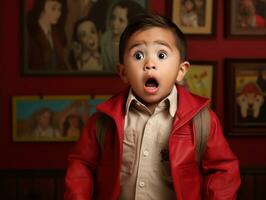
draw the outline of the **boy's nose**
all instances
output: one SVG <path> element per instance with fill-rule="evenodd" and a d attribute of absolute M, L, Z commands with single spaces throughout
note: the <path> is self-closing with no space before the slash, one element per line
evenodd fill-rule
<path fill-rule="evenodd" d="M 156 64 L 155 66 L 154 61 L 153 63 L 151 59 L 148 59 L 144 66 L 144 71 L 154 69 L 152 70 L 156 70 Z"/>
<path fill-rule="evenodd" d="M 150 65 L 146 65 L 144 68 L 144 71 L 153 69 L 154 70 L 157 68 L 153 65 L 149 66 Z"/>

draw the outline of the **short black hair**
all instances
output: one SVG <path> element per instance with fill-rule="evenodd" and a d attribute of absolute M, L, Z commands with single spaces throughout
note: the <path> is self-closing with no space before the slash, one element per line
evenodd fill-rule
<path fill-rule="evenodd" d="M 120 38 L 119 47 L 119 62 L 122 63 L 124 62 L 124 54 L 127 42 L 134 33 L 141 30 L 145 30 L 150 28 L 157 27 L 163 28 L 167 29 L 171 31 L 175 37 L 177 48 L 179 49 L 181 58 L 183 61 L 186 59 L 186 55 L 187 47 L 185 36 L 182 31 L 178 28 L 178 26 L 169 19 L 165 17 L 159 15 L 151 14 L 145 14 L 143 15 L 139 15 L 131 21 L 125 29 Z"/>

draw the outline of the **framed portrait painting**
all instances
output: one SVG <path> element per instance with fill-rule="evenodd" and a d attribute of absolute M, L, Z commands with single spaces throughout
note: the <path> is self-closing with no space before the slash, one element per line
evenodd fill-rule
<path fill-rule="evenodd" d="M 203 36 L 203 35 L 207 36 L 213 34 L 214 12 L 213 13 L 214 5 L 214 1 L 212 0 L 173 0 L 172 3 L 172 19 L 185 34 L 192 35 L 199 35 Z"/>
<path fill-rule="evenodd" d="M 225 15 L 226 17 L 226 26 L 225 24 L 226 32 L 226 37 L 240 37 L 245 38 L 243 37 L 252 38 L 266 38 L 266 0 L 237 0 L 231 1 L 227 0 L 226 3 Z"/>
<path fill-rule="evenodd" d="M 103 96 L 41 96 L 13 96 L 12 101 L 12 114 L 13 142 L 40 142 L 51 141 L 55 142 L 64 141 L 76 141 L 79 137 L 85 124 L 86 124 L 89 118 L 95 111 L 95 106 L 110 97 L 110 95 Z"/>
<path fill-rule="evenodd" d="M 181 84 L 185 87 L 191 92 L 200 96 L 202 96 L 208 98 L 212 100 L 211 105 L 213 108 L 214 106 L 214 102 L 213 104 L 214 97 L 213 92 L 213 88 L 215 88 L 214 82 L 215 70 L 216 63 L 215 62 L 195 61 L 191 61 L 191 66 L 188 71 L 182 83 Z"/>
<path fill-rule="evenodd" d="M 120 36 L 132 17 L 146 12 L 148 7 L 148 0 L 97 0 L 93 1 L 87 0 L 21 0 L 21 18 L 23 65 L 23 74 L 28 75 L 111 75 L 116 74 L 116 65 L 119 59 L 118 49 Z"/>
<path fill-rule="evenodd" d="M 225 120 L 227 131 L 229 135 L 266 135 L 266 59 L 227 59 L 225 63 L 226 63 L 226 75 L 225 80 L 226 85 L 225 90 L 225 105 L 226 113 Z"/>

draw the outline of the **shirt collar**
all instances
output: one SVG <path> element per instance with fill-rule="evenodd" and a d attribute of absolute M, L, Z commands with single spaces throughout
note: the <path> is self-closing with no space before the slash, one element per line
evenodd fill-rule
<path fill-rule="evenodd" d="M 157 107 L 161 107 L 161 106 L 165 107 L 165 105 L 169 104 L 169 112 L 172 117 L 174 117 L 177 109 L 178 98 L 177 97 L 177 90 L 175 86 L 174 86 L 172 90 L 169 95 L 162 100 L 157 106 Z M 134 105 L 140 106 L 143 108 L 147 108 L 144 110 L 149 110 L 146 106 L 137 99 L 133 92 L 132 87 L 129 92 L 128 97 L 126 103 L 126 114 L 127 116 L 130 106 L 134 103 L 136 104 Z"/>

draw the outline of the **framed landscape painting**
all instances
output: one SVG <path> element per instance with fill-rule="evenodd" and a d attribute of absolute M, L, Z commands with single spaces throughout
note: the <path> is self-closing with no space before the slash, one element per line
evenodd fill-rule
<path fill-rule="evenodd" d="M 91 114 L 95 112 L 95 106 L 111 96 L 108 95 L 104 96 L 30 96 L 14 96 L 12 99 L 12 114 L 13 142 L 39 142 L 52 141 L 56 142 L 63 141 L 76 141 L 79 137 L 85 124 L 86 124 Z"/>
<path fill-rule="evenodd" d="M 226 59 L 226 75 L 225 80 L 226 85 L 225 98 L 226 118 L 225 116 L 226 128 L 229 135 L 266 135 L 266 67 L 266 59 Z"/>
<path fill-rule="evenodd" d="M 192 35 L 205 35 L 205 36 L 214 34 L 213 33 L 214 13 L 213 8 L 214 10 L 214 1 L 212 0 L 173 0 L 172 3 L 172 19 L 185 34 Z"/>
<path fill-rule="evenodd" d="M 148 0 L 134 0 L 130 1 L 122 0 L 98 0 L 94 1 L 84 0 L 21 0 L 21 32 L 23 67 L 23 74 L 28 75 L 112 75 L 116 74 L 116 65 L 118 62 L 118 53 L 119 39 L 122 32 L 132 17 L 146 12 L 148 7 Z"/>

